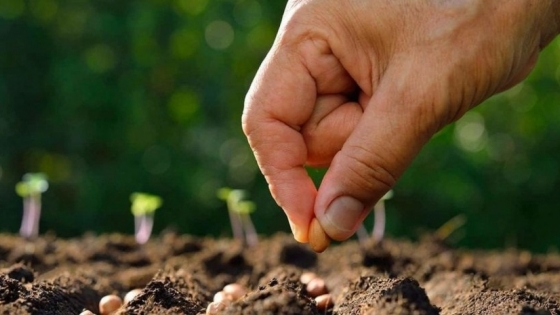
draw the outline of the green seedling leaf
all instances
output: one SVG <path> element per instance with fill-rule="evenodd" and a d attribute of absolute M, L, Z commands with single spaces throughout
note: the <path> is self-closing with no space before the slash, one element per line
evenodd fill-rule
<path fill-rule="evenodd" d="M 17 183 L 15 189 L 17 194 L 22 197 L 27 197 L 33 195 L 38 195 L 46 191 L 49 186 L 46 175 L 42 173 L 28 173 L 23 176 L 23 180 Z"/>
<path fill-rule="evenodd" d="M 239 189 L 234 189 L 230 191 L 229 198 L 228 198 L 230 202 L 237 203 L 241 202 L 244 198 L 246 198 L 247 193 L 243 190 Z"/>
<path fill-rule="evenodd" d="M 255 246 L 258 242 L 258 237 L 254 226 L 250 218 L 250 214 L 255 211 L 257 205 L 253 202 L 248 200 L 243 200 L 247 195 L 246 191 L 239 189 L 232 189 L 224 186 L 217 191 L 217 197 L 226 202 L 231 225 L 234 238 L 243 242 L 249 246 Z"/>
<path fill-rule="evenodd" d="M 154 213 L 162 204 L 162 199 L 158 196 L 150 194 L 137 192 L 131 194 L 130 199 L 132 203 L 131 210 L 134 216 L 138 216 L 150 214 Z"/>
<path fill-rule="evenodd" d="M 250 201 L 242 201 L 238 202 L 236 207 L 233 210 L 237 213 L 244 215 L 248 215 L 254 212 L 256 208 L 256 204 L 254 202 Z"/>
<path fill-rule="evenodd" d="M 30 190 L 28 184 L 24 182 L 18 182 L 16 185 L 15 189 L 17 194 L 21 197 L 24 198 L 29 196 L 30 194 Z"/>
<path fill-rule="evenodd" d="M 227 187 L 223 187 L 223 188 L 218 189 L 217 194 L 217 196 L 220 200 L 227 201 L 231 193 L 232 189 Z"/>
<path fill-rule="evenodd" d="M 228 187 L 222 187 L 224 188 L 220 188 L 217 192 L 217 197 L 220 199 L 225 201 L 230 205 L 234 207 L 238 207 L 236 205 L 242 201 L 247 195 L 246 191 L 239 189 L 232 189 Z M 237 210 L 231 209 L 235 212 Z"/>

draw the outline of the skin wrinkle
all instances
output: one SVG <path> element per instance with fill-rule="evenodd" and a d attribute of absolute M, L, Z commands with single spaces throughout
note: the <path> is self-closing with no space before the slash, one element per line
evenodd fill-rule
<path fill-rule="evenodd" d="M 362 33 L 362 31 L 356 28 L 350 23 L 342 23 L 342 30 L 335 30 L 335 40 L 330 40 L 329 44 L 332 48 L 333 53 L 338 59 L 342 65 L 348 72 L 350 76 L 361 91 L 364 91 L 367 95 L 372 95 L 383 71 L 381 66 L 388 63 L 382 61 L 377 57 L 383 55 L 377 51 L 385 49 L 383 43 L 379 41 L 372 43 L 368 36 L 358 36 L 356 40 L 348 40 L 347 34 L 358 33 Z M 375 67 L 372 63 L 372 60 L 375 60 L 377 64 L 376 66 L 379 70 L 378 80 L 374 84 L 371 69 Z M 351 0 L 347 5 L 356 8 L 348 12 L 356 12 L 358 5 L 351 6 L 356 2 Z M 350 16 L 346 16 L 342 21 L 351 21 L 356 17 Z M 359 69 L 368 69 L 368 72 L 364 73 Z M 363 55 L 363 52 L 368 52 L 368 55 Z M 354 54 L 347 54 L 350 50 Z M 356 68 L 357 72 L 351 70 Z"/>
<path fill-rule="evenodd" d="M 261 108 L 263 115 L 264 119 L 258 123 L 264 124 L 269 123 L 280 122 L 293 129 L 297 131 L 301 131 L 301 126 L 305 123 L 307 119 L 311 114 L 311 113 L 307 114 L 303 114 L 299 115 L 299 119 L 291 124 L 286 121 L 287 120 L 291 122 L 291 120 L 285 118 L 284 116 L 277 112 L 277 107 L 270 108 L 268 107 L 260 106 L 256 108 Z M 308 70 L 304 65 L 302 68 L 306 71 Z M 316 97 L 310 102 L 315 103 Z M 291 71 L 288 69 L 284 71 Z M 312 108 L 311 111 L 312 112 Z"/>
<path fill-rule="evenodd" d="M 382 166 L 389 164 L 374 150 L 370 150 L 358 145 L 348 145 L 346 151 L 341 151 L 349 158 L 364 166 L 363 169 L 371 171 L 368 175 L 364 176 L 364 174 L 356 170 L 352 166 L 348 169 L 353 172 L 364 182 L 356 184 L 357 187 L 369 186 L 376 182 L 382 183 L 387 190 L 395 184 L 398 177 L 393 174 L 388 170 L 389 168 Z M 362 152 L 357 154 L 353 152 Z M 354 154 L 347 154 L 350 152 L 354 153 Z M 364 160 L 363 156 L 367 157 Z"/>
<path fill-rule="evenodd" d="M 306 165 L 316 167 L 324 167 L 329 165 L 332 158 L 337 152 L 332 151 L 333 143 L 342 145 L 346 137 L 346 133 L 352 132 L 346 127 L 345 121 L 354 120 L 349 112 L 348 106 L 355 106 L 361 110 L 359 104 L 352 102 L 344 102 L 343 106 L 346 108 L 341 108 L 340 106 L 334 107 L 325 115 L 317 121 L 310 121 L 303 128 L 302 133 L 308 148 L 308 155 Z M 329 144 L 325 147 L 324 141 L 320 138 L 321 132 L 326 128 L 333 130 L 337 130 L 341 131 L 330 139 Z M 337 121 L 334 126 L 330 115 L 336 110 L 345 110 L 345 116 Z M 341 100 L 345 96 L 340 96 Z M 326 148 L 331 148 L 331 150 L 327 150 Z M 330 125 L 322 126 L 325 124 L 329 124 Z M 339 147 L 336 151 L 339 151 Z"/>
<path fill-rule="evenodd" d="M 299 46 L 303 46 L 309 42 L 319 51 L 319 56 L 315 56 L 315 54 L 308 54 L 301 51 L 306 50 L 314 51 L 310 48 L 301 48 L 300 53 L 302 58 L 302 62 L 306 67 L 311 77 L 315 80 L 316 90 L 319 95 L 330 94 L 339 94 L 342 92 L 349 92 L 355 89 L 355 83 L 347 72 L 341 67 L 339 67 L 340 62 L 332 52 L 331 50 L 320 49 L 318 42 L 323 42 L 323 45 L 328 47 L 328 43 L 325 39 L 311 38 Z M 324 61 L 324 63 L 335 63 L 336 69 L 325 67 L 326 69 L 319 73 L 312 71 L 322 67 L 320 66 L 323 63 L 318 60 Z M 331 73 L 335 71 L 339 72 L 348 77 L 343 79 L 328 75 L 325 73 Z M 346 81 L 342 83 L 336 83 L 335 87 L 331 87 L 332 91 L 328 89 L 328 85 L 333 85 L 332 83 L 338 81 Z M 332 78 L 326 82 L 317 82 L 318 78 L 323 79 L 326 77 Z M 311 55 L 316 58 L 306 58 L 307 55 Z M 338 84 L 342 84 L 343 87 L 339 87 Z"/>
<path fill-rule="evenodd" d="M 274 134 L 270 136 L 260 137 L 254 137 L 248 136 L 251 147 L 256 147 L 265 148 L 260 152 L 288 152 L 294 149 L 294 144 L 288 141 L 283 142 L 281 137 L 277 142 L 271 142 L 270 139 L 273 138 L 279 138 L 279 135 Z M 274 164 L 269 162 L 264 164 L 263 160 L 258 152 L 255 152 L 257 160 L 261 166 L 261 170 L 265 176 L 269 176 L 277 174 L 281 172 L 269 172 L 268 170 L 271 168 L 282 171 L 289 170 L 294 168 L 298 166 L 303 166 L 303 160 L 301 164 L 299 162 L 286 165 L 286 168 L 279 168 L 278 163 Z M 285 150 L 280 150 L 278 149 L 283 146 L 285 146 L 289 149 Z M 276 120 L 274 124 L 282 124 L 282 122 Z M 269 127 L 263 123 L 261 128 Z M 286 162 L 285 158 L 281 164 Z M 306 157 L 307 153 L 303 152 Z M 305 145 L 303 145 L 303 149 L 305 149 Z M 295 149 L 299 150 L 302 148 L 297 148 Z M 256 128 L 252 130 L 254 132 Z M 259 133 L 262 135 L 263 133 Z M 266 135 L 268 133 L 264 133 Z M 299 155 L 295 155 L 296 157 Z"/>

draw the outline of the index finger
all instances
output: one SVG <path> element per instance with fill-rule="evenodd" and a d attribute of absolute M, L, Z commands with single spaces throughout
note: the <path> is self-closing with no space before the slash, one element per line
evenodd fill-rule
<path fill-rule="evenodd" d="M 273 197 L 279 206 L 283 209 L 287 216 L 295 238 L 298 242 L 307 242 L 308 227 L 313 215 L 313 209 L 317 190 L 304 167 L 307 159 L 307 148 L 303 137 L 300 131 L 301 127 L 309 118 L 312 114 L 317 93 L 315 82 L 301 61 L 292 50 L 273 48 L 260 67 L 246 97 L 242 120 L 242 126 L 257 160 L 259 166 L 266 179 Z"/>

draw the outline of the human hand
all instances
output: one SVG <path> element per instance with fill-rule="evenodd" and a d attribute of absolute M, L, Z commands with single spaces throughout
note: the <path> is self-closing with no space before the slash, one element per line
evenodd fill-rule
<path fill-rule="evenodd" d="M 438 131 L 492 95 L 516 84 L 527 76 L 537 61 L 539 52 L 559 33 L 560 0 L 439 0 L 402 2 L 386 0 L 293 0 L 288 3 L 276 40 L 259 70 L 247 95 L 243 117 L 243 128 L 274 198 L 287 215 L 296 240 L 307 243 L 309 223 L 315 215 L 331 239 L 344 240 L 354 233 L 373 205 L 392 187 L 426 142 Z M 306 171 L 304 165 L 316 167 L 329 166 L 318 191 Z"/>

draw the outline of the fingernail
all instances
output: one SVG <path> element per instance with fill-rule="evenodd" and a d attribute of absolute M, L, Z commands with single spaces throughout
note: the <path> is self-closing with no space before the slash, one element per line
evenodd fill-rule
<path fill-rule="evenodd" d="M 326 210 L 321 223 L 323 223 L 323 227 L 330 237 L 336 240 L 344 240 L 351 236 L 354 232 L 364 211 L 364 207 L 361 202 L 351 197 L 346 196 L 342 196 L 335 199 Z"/>
<path fill-rule="evenodd" d="M 294 236 L 295 240 L 301 243 L 304 243 L 304 241 L 302 237 L 303 236 L 300 228 L 296 225 L 290 220 L 288 220 L 292 233 Z"/>

